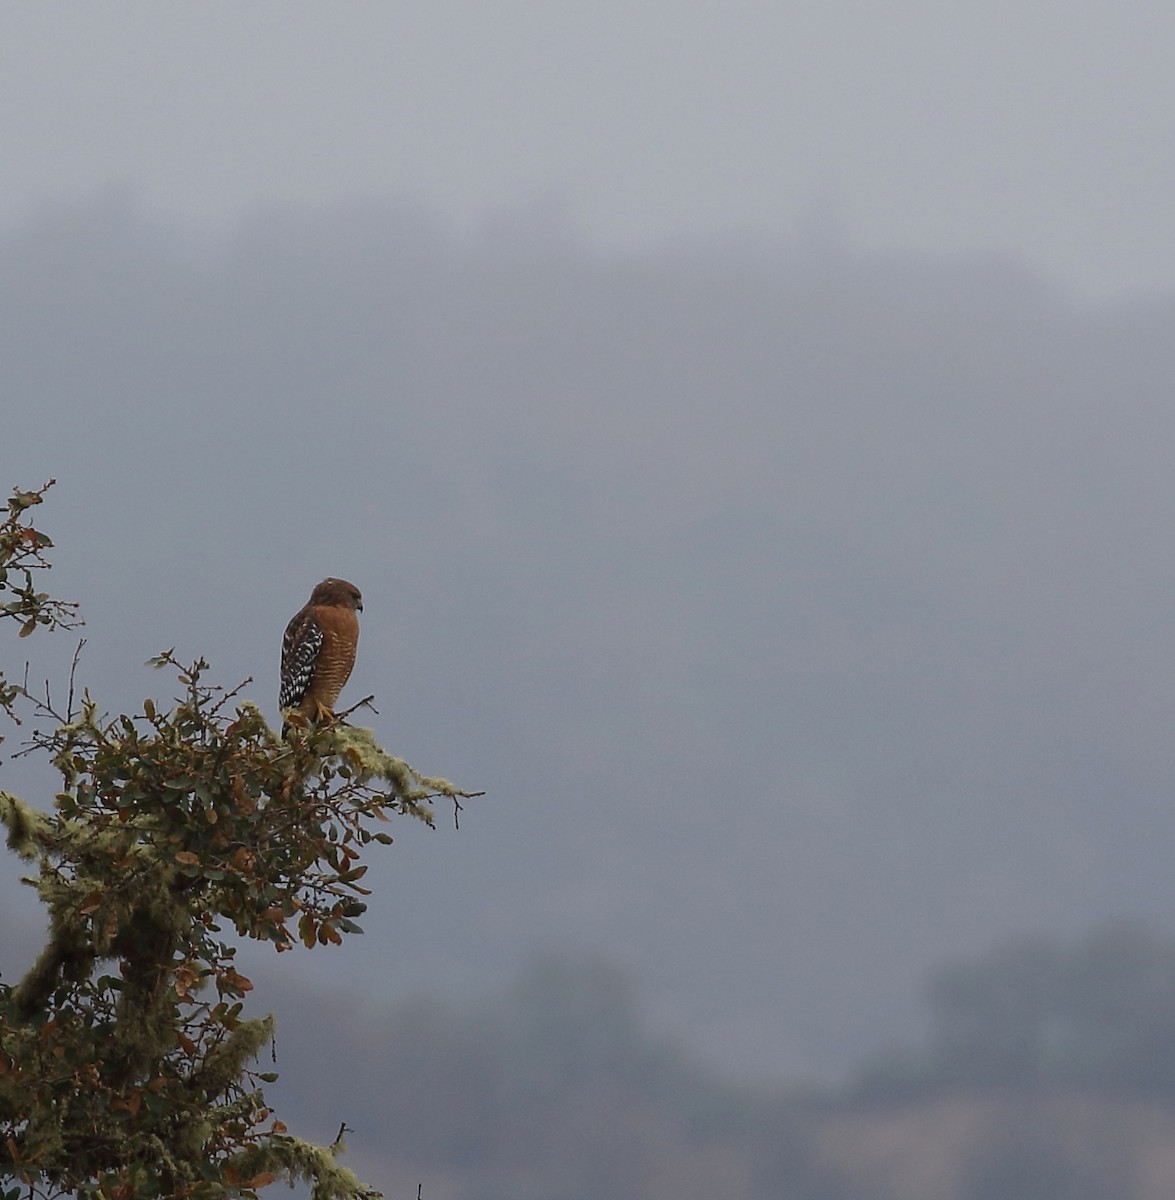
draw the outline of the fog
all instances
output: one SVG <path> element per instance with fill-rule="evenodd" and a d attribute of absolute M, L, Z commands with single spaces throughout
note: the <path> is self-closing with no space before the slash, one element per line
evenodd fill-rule
<path fill-rule="evenodd" d="M 96 0 L 83 6 L 45 0 L 0 12 L 0 160 L 5 165 L 0 220 L 11 224 L 48 201 L 122 188 L 155 211 L 201 228 L 222 227 L 257 207 L 407 196 L 467 228 L 494 221 L 521 203 L 571 214 L 590 237 L 613 246 L 640 246 L 686 234 L 751 233 L 779 239 L 825 200 L 869 243 L 927 251 L 1013 253 L 1093 297 L 1169 289 L 1175 242 L 1169 199 L 1175 187 L 1171 47 L 1175 13 L 1163 0 L 1120 5 L 1104 0 L 992 0 L 969 8 L 906 0 L 883 5 L 807 0 L 784 5 L 708 0 L 562 0 L 554 4 L 438 0 L 426 5 L 367 0 L 324 6 L 304 0 L 172 0 Z"/>
<path fill-rule="evenodd" d="M 379 863 L 367 937 L 304 968 L 381 995 L 432 986 L 456 994 L 500 980 L 534 945 L 591 952 L 633 969 L 660 1019 L 732 1070 L 826 1076 L 908 1028 L 926 968 L 1025 930 L 1073 931 L 1111 915 L 1170 913 L 1172 643 L 1165 626 L 1173 573 L 1167 533 L 1171 302 L 1088 307 L 1011 261 L 873 254 L 821 241 L 783 253 L 705 243 L 619 255 L 561 236 L 462 235 L 423 211 L 368 205 L 244 221 L 224 240 L 198 242 L 114 202 L 50 212 L 4 239 L 0 335 L 6 367 L 5 466 L 14 484 L 60 480 L 40 518 L 57 543 L 54 590 L 82 602 L 88 639 L 79 676 L 110 709 L 132 707 L 167 685 L 141 663 L 162 648 L 207 657 L 224 683 L 253 676 L 248 692 L 274 716 L 279 633 L 314 581 L 330 572 L 356 580 L 366 595 L 361 654 L 348 696 L 377 695 L 376 734 L 415 765 L 485 791 L 456 831 L 408 829 Z M 20 642 L 59 687 L 72 640 Z M 3 768 L 14 785 L 38 786 L 22 759 Z"/>
<path fill-rule="evenodd" d="M 360 659 L 344 699 L 376 694 L 375 733 L 417 767 L 485 792 L 454 829 L 405 829 L 378 863 L 366 937 L 281 967 L 370 996 L 486 994 L 537 947 L 594 955 L 632 972 L 658 1023 L 730 1074 L 827 1079 L 914 1028 L 925 971 L 1025 932 L 1071 933 L 1123 914 L 1170 924 L 1175 640 L 1170 636 L 1173 241 L 1168 8 L 1028 3 L 963 14 L 906 2 L 872 14 L 844 5 L 428 6 L 37 4 L 0 16 L 5 184 L 0 216 L 1 484 L 58 483 L 38 521 L 56 539 L 53 591 L 80 601 L 87 623 L 79 679 L 115 712 L 168 689 L 142 662 L 171 645 L 274 711 L 280 630 L 324 574 L 353 578 L 366 596 Z M 6 651 L 9 673 L 63 680 L 74 642 L 39 636 Z M 26 759 L 0 763 L 0 787 L 43 798 L 52 782 Z M 37 925 L 6 870 L 7 935 Z"/>

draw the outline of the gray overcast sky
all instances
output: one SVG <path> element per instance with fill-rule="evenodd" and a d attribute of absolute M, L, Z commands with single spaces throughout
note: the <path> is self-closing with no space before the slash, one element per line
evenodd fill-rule
<path fill-rule="evenodd" d="M 306 3 L 287 0 L 50 3 L 6 4 L 0 12 L 0 220 L 9 222 L 45 202 L 121 187 L 151 207 L 197 221 L 224 221 L 260 204 L 327 202 L 356 197 L 405 197 L 466 223 L 536 197 L 569 214 L 594 238 L 624 245 L 687 233 L 746 231 L 786 236 L 819 203 L 830 199 L 848 230 L 867 244 L 1015 254 L 1095 296 L 1169 288 L 1175 280 L 1175 74 L 1171 73 L 1175 10 L 1168 0 L 993 0 L 962 6 L 935 0 L 766 3 L 646 0 L 559 2 Z"/>

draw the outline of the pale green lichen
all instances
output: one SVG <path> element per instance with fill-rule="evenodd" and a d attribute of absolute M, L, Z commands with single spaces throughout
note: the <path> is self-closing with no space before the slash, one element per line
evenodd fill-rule
<path fill-rule="evenodd" d="M 53 827 L 52 820 L 9 793 L 0 790 L 0 819 L 8 828 L 7 847 L 26 860 L 37 859 Z"/>

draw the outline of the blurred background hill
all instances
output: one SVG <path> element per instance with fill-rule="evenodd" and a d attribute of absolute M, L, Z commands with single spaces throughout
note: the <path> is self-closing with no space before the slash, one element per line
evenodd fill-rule
<path fill-rule="evenodd" d="M 406 1197 L 419 1182 L 427 1195 L 463 1200 L 503 1197 L 735 1198 L 814 1200 L 1159 1200 L 1175 1186 L 1175 944 L 1135 924 L 1114 924 L 1068 942 L 1044 937 L 1007 942 L 977 960 L 944 964 L 927 980 L 924 1028 L 917 1043 L 857 1066 L 836 1087 L 751 1086 L 705 1065 L 687 1044 L 652 1032 L 629 975 L 606 963 L 536 955 L 502 993 L 456 1004 L 421 995 L 384 1008 L 317 993 L 280 993 L 278 1064 L 287 1074 L 273 1094 L 284 1116 L 326 1141 L 344 1115 L 354 1114 L 351 1143 L 367 1176 Z"/>

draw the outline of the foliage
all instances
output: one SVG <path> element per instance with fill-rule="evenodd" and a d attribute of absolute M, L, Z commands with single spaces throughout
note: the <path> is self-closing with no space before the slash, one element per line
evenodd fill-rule
<path fill-rule="evenodd" d="M 76 712 L 54 713 L 45 700 L 25 752 L 47 754 L 63 780 L 48 814 L 0 791 L 0 813 L 11 849 L 36 867 L 31 879 L 49 912 L 49 943 L 19 984 L 0 984 L 0 1173 L 23 1184 L 29 1197 L 66 1195 L 121 1200 L 155 1197 L 249 1197 L 280 1177 L 310 1181 L 316 1198 L 374 1196 L 326 1150 L 293 1137 L 266 1105 L 261 1085 L 277 1077 L 249 1066 L 273 1036 L 272 1021 L 242 1014 L 252 983 L 234 968 L 233 934 L 270 942 L 278 949 L 333 944 L 360 931 L 364 847 L 393 840 L 383 827 L 396 814 L 432 822 L 430 799 L 466 796 L 444 780 L 425 778 L 378 747 L 369 732 L 341 725 L 297 728 L 287 741 L 276 736 L 256 707 L 205 681 L 206 662 L 183 665 L 168 651 L 152 664 L 177 673 L 182 693 L 168 710 L 147 699 L 137 715 L 106 718 L 87 694 Z M 20 508 L 11 505 L 4 546 L 17 570 L 39 567 L 48 540 L 19 524 Z M 32 590 L 26 578 L 9 613 L 35 624 L 61 624 L 66 609 Z"/>
<path fill-rule="evenodd" d="M 54 545 L 48 536 L 36 529 L 26 515 L 28 509 L 41 503 L 45 494 L 55 481 L 49 480 L 42 488 L 25 492 L 16 490 L 7 502 L 6 511 L 0 522 L 0 617 L 11 617 L 21 624 L 19 637 L 28 637 L 39 624 L 50 628 L 70 628 L 76 624 L 76 605 L 54 599 L 36 589 L 34 573 L 50 569 L 44 553 Z M 15 721 L 14 705 L 23 688 L 8 682 L 0 671 L 0 707 Z"/>

